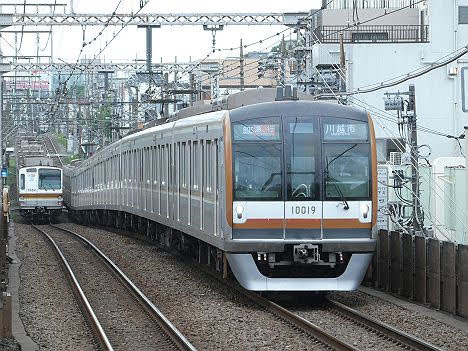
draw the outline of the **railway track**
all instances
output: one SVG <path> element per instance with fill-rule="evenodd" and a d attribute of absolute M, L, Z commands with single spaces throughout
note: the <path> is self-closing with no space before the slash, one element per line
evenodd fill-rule
<path fill-rule="evenodd" d="M 137 287 L 129 279 L 112 261 L 87 239 L 72 231 L 54 226 L 39 227 L 34 225 L 32 226 L 44 235 L 50 243 L 66 274 L 76 295 L 77 301 L 84 312 L 94 332 L 97 341 L 102 349 L 107 350 L 121 349 L 146 350 L 196 350 L 193 346 Z"/>
<path fill-rule="evenodd" d="M 63 162 L 60 157 L 58 152 L 52 140 L 49 136 L 45 135 L 43 139 L 44 141 L 45 146 L 47 150 L 48 156 L 52 158 L 54 163 L 54 166 L 59 167 L 63 167 Z"/>
<path fill-rule="evenodd" d="M 356 344 L 350 340 L 346 341 L 346 337 L 343 337 L 340 330 L 335 327 L 339 325 L 341 329 L 341 324 L 335 324 L 334 331 L 328 331 L 324 324 L 317 325 L 316 322 L 321 320 L 299 315 L 297 311 L 293 311 L 278 304 L 257 294 L 244 289 L 234 281 L 223 279 L 217 274 L 207 267 L 203 265 L 199 265 L 201 269 L 206 273 L 231 289 L 236 291 L 271 313 L 280 319 L 292 325 L 296 330 L 300 331 L 308 336 L 310 341 L 329 349 L 340 350 L 347 350 L 376 349 L 370 346 L 366 348 Z M 381 349 L 402 350 L 443 350 L 434 345 L 373 318 L 365 315 L 349 307 L 331 299 L 326 299 L 319 307 L 315 306 L 314 309 L 319 315 L 323 311 L 318 311 L 321 307 L 325 307 L 329 314 L 334 314 L 341 321 L 345 320 L 354 325 L 353 330 L 353 335 L 357 337 L 365 333 L 372 334 L 377 341 Z"/>
<path fill-rule="evenodd" d="M 270 312 L 278 318 L 291 324 L 293 327 L 309 336 L 315 343 L 319 343 L 325 346 L 326 348 L 339 351 L 358 351 L 355 347 L 337 338 L 320 327 L 316 324 L 290 311 L 276 303 L 248 290 L 243 288 L 235 282 L 227 279 L 223 279 L 211 270 L 201 265 L 200 264 L 201 269 L 218 281 L 241 294 Z"/>
<path fill-rule="evenodd" d="M 442 349 L 414 336 L 376 319 L 365 315 L 345 305 L 333 300 L 326 298 L 325 304 L 329 311 L 343 319 L 345 319 L 375 335 L 379 339 L 383 342 L 387 343 L 391 349 L 396 349 L 426 351 L 442 351 Z M 337 337 L 332 333 L 312 322 L 307 318 L 303 317 L 292 311 L 268 299 L 262 297 L 255 293 L 245 290 L 236 283 L 229 280 L 223 279 L 218 275 L 202 266 L 202 269 L 211 276 L 227 285 L 284 320 L 290 323 L 300 330 L 310 335 L 315 339 L 335 350 L 355 350 L 360 349 Z"/>
<path fill-rule="evenodd" d="M 425 351 L 439 351 L 443 350 L 423 340 L 376 319 L 372 317 L 368 316 L 341 303 L 330 299 L 326 299 L 327 302 L 331 311 L 351 321 L 368 329 L 377 334 L 381 337 L 393 341 L 396 345 L 400 345 L 405 349 L 409 349 Z"/>

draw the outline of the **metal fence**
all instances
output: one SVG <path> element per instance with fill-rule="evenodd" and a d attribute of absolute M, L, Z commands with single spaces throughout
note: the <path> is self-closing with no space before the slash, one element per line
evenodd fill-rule
<path fill-rule="evenodd" d="M 362 25 L 354 27 L 343 25 L 318 26 L 314 31 L 316 38 L 323 43 L 336 43 L 340 42 L 340 37 L 342 34 L 344 43 L 400 43 L 423 42 L 428 42 L 428 25 Z"/>
<path fill-rule="evenodd" d="M 366 277 L 366 282 L 370 283 L 377 288 L 438 309 L 467 318 L 468 314 L 468 246 L 453 244 L 455 243 L 394 232 L 380 231 L 379 233 L 377 253 Z"/>

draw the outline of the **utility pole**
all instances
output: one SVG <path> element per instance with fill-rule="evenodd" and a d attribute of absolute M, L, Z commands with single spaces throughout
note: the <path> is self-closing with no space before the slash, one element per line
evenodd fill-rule
<path fill-rule="evenodd" d="M 243 46 L 243 42 L 241 38 L 240 41 L 240 90 L 243 91 L 244 91 L 245 87 L 244 65 Z"/>
<path fill-rule="evenodd" d="M 424 234 L 424 223 L 421 222 L 423 217 L 421 209 L 420 192 L 419 158 L 417 135 L 417 120 L 416 109 L 415 86 L 411 84 L 408 92 L 386 93 L 385 106 L 385 110 L 391 110 L 398 111 L 399 115 L 402 111 L 403 122 L 400 124 L 406 124 L 408 133 L 408 143 L 410 148 L 411 168 L 411 177 L 406 179 L 411 181 L 411 188 L 412 196 L 411 205 L 407 206 L 412 208 L 411 219 L 411 225 L 412 233 L 416 235 Z M 408 96 L 406 109 L 405 111 L 402 95 Z"/>
<path fill-rule="evenodd" d="M 340 69 L 342 73 L 343 71 L 343 78 L 342 75 L 339 75 L 340 79 L 339 78 L 340 84 L 340 91 L 346 91 L 346 64 L 345 55 L 344 44 L 343 33 L 340 33 Z"/>
<path fill-rule="evenodd" d="M 284 87 L 286 83 L 286 69 L 285 65 L 286 49 L 284 33 L 282 37 L 281 46 L 280 73 L 280 85 Z"/>
<path fill-rule="evenodd" d="M 415 87 L 412 83 L 409 87 L 409 102 L 407 112 L 413 111 L 407 115 L 408 121 L 408 131 L 410 136 L 411 148 L 410 150 L 412 167 L 412 184 L 413 202 L 412 223 L 415 234 L 421 233 L 422 227 L 420 221 L 421 217 L 420 208 L 420 199 L 419 176 L 419 164 L 418 160 L 419 156 L 418 150 L 417 133 L 416 101 L 415 96 Z"/>

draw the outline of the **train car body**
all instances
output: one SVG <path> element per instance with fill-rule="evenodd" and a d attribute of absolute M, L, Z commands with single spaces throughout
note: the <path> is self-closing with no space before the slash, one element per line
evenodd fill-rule
<path fill-rule="evenodd" d="M 206 113 L 166 123 L 126 137 L 104 149 L 69 172 L 71 189 L 67 205 L 73 213 L 98 213 L 104 211 L 118 216 L 130 214 L 156 223 L 221 251 L 238 281 L 247 289 L 261 291 L 309 291 L 354 290 L 361 283 L 376 246 L 377 191 L 375 137 L 371 118 L 365 112 L 349 107 L 330 103 L 301 101 L 277 101 Z"/>
<path fill-rule="evenodd" d="M 18 184 L 19 210 L 22 217 L 34 222 L 45 222 L 55 218 L 61 214 L 63 206 L 63 182 L 62 169 L 56 167 L 37 165 L 23 167 L 18 170 Z"/>

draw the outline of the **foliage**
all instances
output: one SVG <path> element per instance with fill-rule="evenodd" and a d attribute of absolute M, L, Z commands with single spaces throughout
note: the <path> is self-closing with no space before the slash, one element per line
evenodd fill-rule
<path fill-rule="evenodd" d="M 62 160 L 64 164 L 68 164 L 75 160 L 79 159 L 81 158 L 79 154 L 76 154 L 62 158 Z"/>
<path fill-rule="evenodd" d="M 110 138 L 112 134 L 112 132 L 111 125 L 112 127 L 111 116 L 112 112 L 111 107 L 107 106 L 101 106 L 97 112 L 96 114 L 97 128 L 95 129 L 102 131 L 105 137 Z"/>
<path fill-rule="evenodd" d="M 298 41 L 299 40 L 285 40 L 285 50 L 290 50 L 296 47 L 300 44 Z M 271 50 L 270 51 L 275 53 L 279 53 L 281 52 L 282 42 L 280 41 L 277 45 L 273 46 Z"/>
<path fill-rule="evenodd" d="M 55 137 L 56 141 L 66 149 L 67 147 L 67 139 L 64 134 L 60 133 L 57 133 Z"/>

